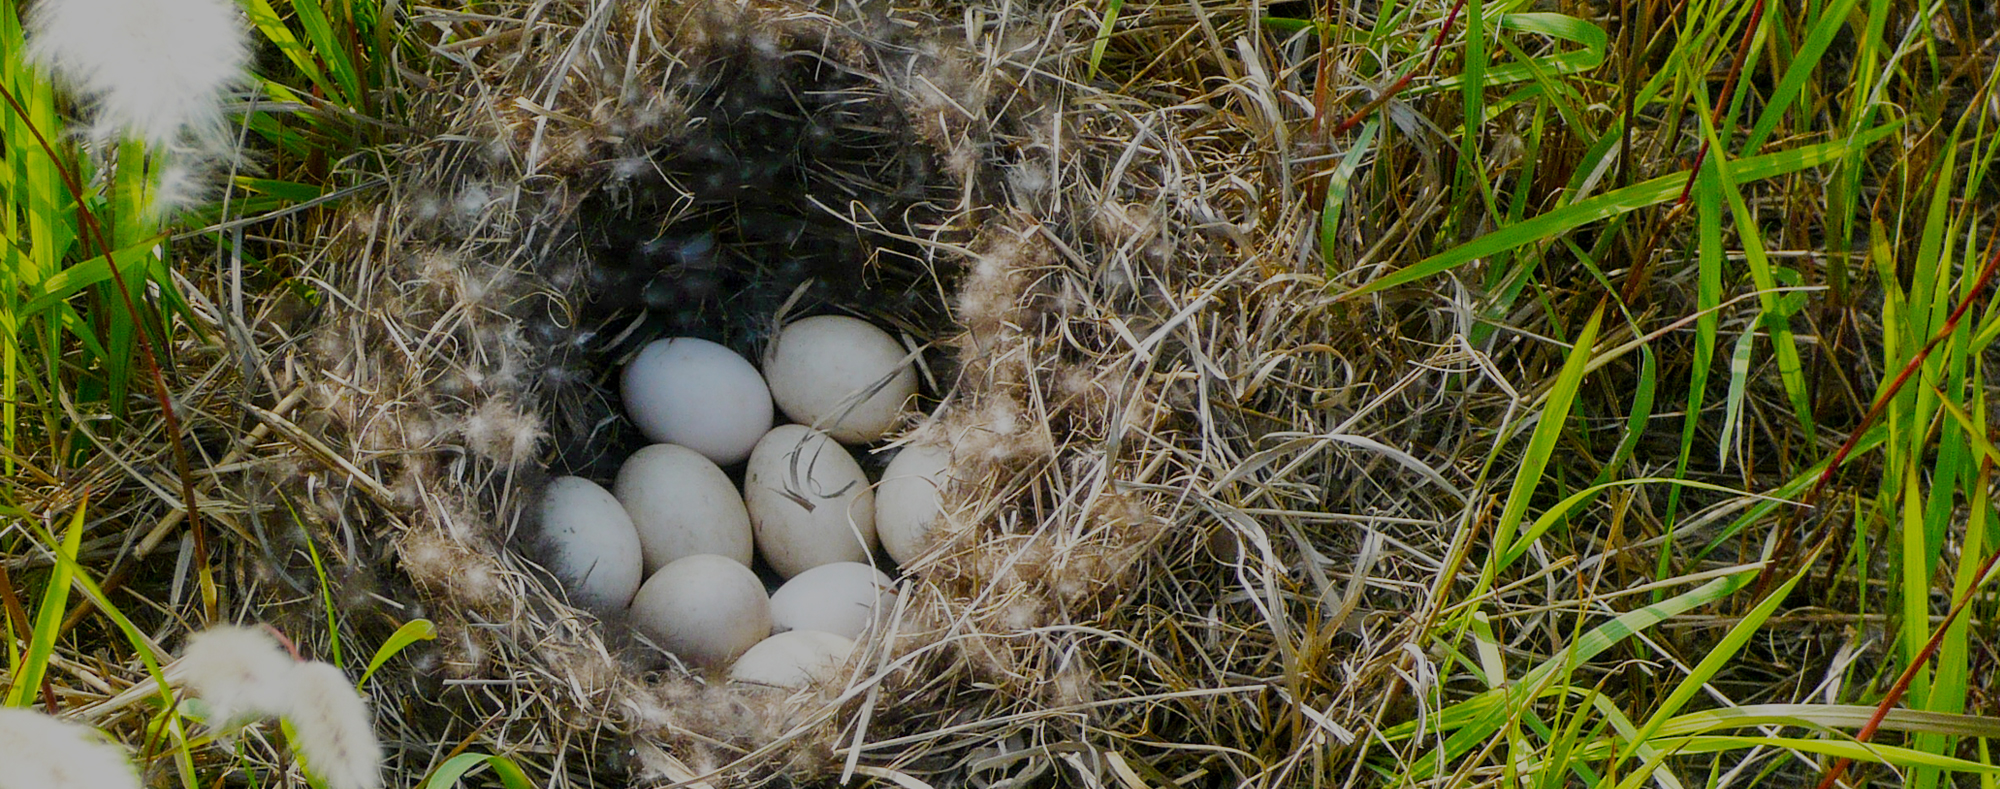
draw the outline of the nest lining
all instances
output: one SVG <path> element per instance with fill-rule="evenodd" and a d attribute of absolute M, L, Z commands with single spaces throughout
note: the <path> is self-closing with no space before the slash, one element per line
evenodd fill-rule
<path fill-rule="evenodd" d="M 442 627 L 393 683 L 439 704 L 385 703 L 412 743 L 482 734 L 580 785 L 628 773 L 671 780 L 816 782 L 861 768 L 929 776 L 941 784 L 1073 769 L 1050 744 L 1075 743 L 1094 755 L 1138 747 L 1157 769 L 1272 777 L 1336 742 L 1343 699 L 1368 698 L 1392 670 L 1378 656 L 1409 621 L 1365 615 L 1422 597 L 1420 587 L 1342 582 L 1332 557 L 1380 552 L 1349 529 L 1374 517 L 1440 528 L 1453 503 L 1392 463 L 1360 468 L 1335 442 L 1286 433 L 1345 414 L 1404 409 L 1431 378 L 1371 396 L 1368 371 L 1399 359 L 1330 360 L 1315 344 L 1362 331 L 1291 270 L 1291 231 L 1245 234 L 1268 218 L 1243 188 L 1268 177 L 1254 124 L 1239 115 L 1188 130 L 1169 112 L 1144 115 L 1045 70 L 1076 66 L 1061 16 L 988 38 L 981 53 L 943 21 L 847 20 L 786 6 L 601 8 L 547 4 L 517 43 L 470 57 L 462 86 L 436 92 L 437 129 L 401 151 L 382 203 L 354 208 L 326 257 L 329 299 L 300 322 L 277 388 L 302 393 L 295 418 L 333 454 L 272 466 L 276 487 L 313 491 L 307 528 L 341 534 L 344 562 L 395 568 L 354 583 Z M 778 308 L 796 295 L 803 311 L 853 311 L 928 344 L 933 400 L 911 439 L 951 443 L 955 452 L 942 544 L 907 569 L 896 624 L 835 683 L 795 695 L 709 685 L 647 655 L 564 599 L 532 557 L 524 504 L 549 474 L 606 478 L 640 439 L 620 421 L 609 383 L 620 356 L 664 332 L 704 334 L 753 357 Z M 1274 693 L 1285 706 L 1310 705 L 1331 728 L 1308 729 L 1260 717 Z M 1265 737 L 1276 759 L 1212 744 Z M 1314 519 L 1332 500 L 1352 500 L 1359 515 Z"/>

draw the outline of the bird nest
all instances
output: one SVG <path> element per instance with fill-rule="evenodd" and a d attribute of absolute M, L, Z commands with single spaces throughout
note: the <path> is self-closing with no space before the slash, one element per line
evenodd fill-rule
<path fill-rule="evenodd" d="M 287 539 L 326 551 L 338 607 L 293 594 L 264 615 L 312 622 L 339 607 L 338 626 L 359 639 L 421 615 L 437 622 L 440 637 L 405 652 L 372 686 L 391 742 L 482 742 L 576 785 L 618 776 L 720 786 L 774 779 L 806 784 L 852 775 L 943 786 L 1045 780 L 1168 786 L 1210 776 L 1277 786 L 1324 769 L 1422 689 L 1422 657 L 1403 650 L 1449 530 L 1464 505 L 1441 477 L 1464 423 L 1416 418 L 1457 361 L 1422 340 L 1450 335 L 1451 321 L 1418 303 L 1372 317 L 1332 301 L 1305 252 L 1313 235 L 1277 115 L 1287 111 L 1254 52 L 1208 46 L 1250 32 L 1242 19 L 1200 19 L 1184 6 L 1125 6 L 1148 25 L 1133 52 L 1114 46 L 1088 76 L 1097 20 L 1073 7 L 865 6 L 836 13 L 796 6 L 549 2 L 441 18 L 456 71 L 415 95 L 409 140 L 355 166 L 365 187 L 257 327 L 256 357 L 271 395 L 253 405 L 261 436 L 281 437 L 233 490 L 263 536 L 267 577 L 311 574 Z M 755 359 L 781 312 L 859 314 L 923 349 L 921 411 L 898 434 L 954 447 L 938 544 L 902 570 L 894 615 L 833 681 L 796 693 L 727 685 L 690 673 L 623 627 L 572 606 L 538 560 L 531 503 L 553 475 L 608 479 L 641 438 L 616 408 L 616 369 L 645 341 L 673 333 L 709 337 Z M 421 775 L 434 749 L 393 753 L 394 768 Z M 1197 77 L 1220 64 L 1239 71 L 1213 93 Z"/>

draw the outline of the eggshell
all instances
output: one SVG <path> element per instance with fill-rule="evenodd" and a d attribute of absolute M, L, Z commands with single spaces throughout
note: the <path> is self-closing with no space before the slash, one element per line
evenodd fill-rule
<path fill-rule="evenodd" d="M 720 554 L 748 566 L 753 558 L 753 537 L 748 515 L 737 488 L 717 465 L 696 451 L 674 444 L 654 444 L 638 450 L 622 464 L 612 490 L 631 516 L 643 550 L 645 571 L 650 572 L 680 558 L 698 554 Z"/>
<path fill-rule="evenodd" d="M 635 627 L 662 647 L 691 663 L 713 667 L 723 666 L 769 635 L 771 627 L 769 601 L 758 578 L 749 568 L 729 557 L 700 553 L 665 565 L 640 587 L 631 604 L 630 617 Z"/>
<path fill-rule="evenodd" d="M 888 614 L 896 598 L 892 580 L 883 572 L 866 564 L 851 562 L 835 562 L 805 570 L 782 585 L 771 597 L 772 623 L 776 630 L 809 630 L 826 632 L 856 639 L 873 624 Z"/>
<path fill-rule="evenodd" d="M 803 687 L 815 680 L 829 678 L 847 660 L 855 644 L 850 639 L 827 632 L 801 630 L 776 634 L 758 643 L 740 657 L 729 670 L 729 678 L 734 681 L 790 688 Z"/>
<path fill-rule="evenodd" d="M 722 466 L 741 462 L 773 421 L 772 400 L 764 380 L 747 360 L 719 344 L 699 339 L 682 337 L 658 340 L 645 346 L 624 370 L 620 387 L 628 415 L 650 441 L 686 446 Z"/>
<path fill-rule="evenodd" d="M 800 425 L 785 425 L 773 429 L 755 446 L 746 470 L 745 502 L 755 533 L 755 541 L 766 562 L 786 579 L 816 566 L 841 561 L 864 562 L 876 544 L 873 494 L 860 467 L 846 450 L 819 431 Z"/>
<path fill-rule="evenodd" d="M 878 440 L 893 426 L 905 402 L 916 392 L 917 378 L 904 348 L 888 333 L 858 318 L 831 315 L 805 318 L 787 325 L 766 349 L 764 369 L 774 398 L 785 415 L 794 421 L 826 430 L 835 440 L 851 444 Z"/>
<path fill-rule="evenodd" d="M 573 604 L 595 611 L 611 611 L 626 607 L 643 578 L 638 535 L 627 513 L 612 494 L 590 480 L 566 475 L 552 480 L 543 491 L 540 507 L 541 526 L 551 571 L 563 583 Z"/>
<path fill-rule="evenodd" d="M 937 524 L 942 516 L 940 489 L 948 479 L 949 447 L 935 444 L 914 444 L 901 449 L 885 469 L 876 494 L 876 522 L 879 538 L 886 552 L 899 564 L 907 564 L 928 549 Z"/>

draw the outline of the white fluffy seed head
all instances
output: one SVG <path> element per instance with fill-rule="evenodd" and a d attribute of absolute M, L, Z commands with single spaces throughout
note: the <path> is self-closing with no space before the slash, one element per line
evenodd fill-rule
<path fill-rule="evenodd" d="M 225 624 L 192 636 L 175 671 L 176 678 L 211 709 L 210 725 L 215 728 L 222 728 L 251 719 L 283 715 L 289 706 L 289 676 L 296 662 L 268 632 Z"/>
<path fill-rule="evenodd" d="M 183 153 L 181 157 L 161 170 L 148 209 L 155 220 L 166 218 L 183 209 L 207 203 L 214 195 L 215 187 L 211 180 L 212 164 L 190 153 Z"/>
<path fill-rule="evenodd" d="M 105 739 L 99 732 L 86 726 L 63 721 L 25 709 L 0 709 L 0 776 L 0 789 L 138 789 L 141 785 L 123 748 Z"/>
<path fill-rule="evenodd" d="M 322 779 L 329 789 L 381 789 L 382 750 L 374 732 L 372 718 L 362 698 L 343 672 L 333 665 L 315 661 L 294 664 L 290 679 L 292 708 L 286 716 L 295 731 L 294 746 L 302 757 L 308 770 Z"/>
<path fill-rule="evenodd" d="M 143 210 L 155 222 L 212 198 L 221 163 L 242 158 L 233 148 L 221 106 L 229 93 L 248 83 L 248 48 L 239 10 L 230 0 L 45 0 L 31 5 L 29 54 L 70 88 L 90 101 L 95 110 L 94 135 L 103 140 L 127 137 L 143 140 L 156 152 L 171 153 Z"/>
<path fill-rule="evenodd" d="M 188 136 L 213 139 L 222 127 L 221 99 L 245 80 L 248 50 L 239 10 L 230 0 L 43 0 L 32 6 L 30 56 L 97 103 L 99 125 L 143 139 L 158 148 L 173 145 Z"/>

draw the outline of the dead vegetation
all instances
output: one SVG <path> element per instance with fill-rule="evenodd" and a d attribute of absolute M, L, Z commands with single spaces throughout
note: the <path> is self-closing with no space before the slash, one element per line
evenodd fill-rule
<path fill-rule="evenodd" d="M 1518 302 L 1488 298 L 1514 285 L 1499 256 L 1414 286 L 1344 297 L 1443 248 L 1496 230 L 1492 214 L 1446 192 L 1454 179 L 1538 157 L 1544 168 L 1511 187 L 1529 217 L 1553 209 L 1592 139 L 1553 128 L 1523 151 L 1524 110 L 1505 110 L 1484 137 L 1463 145 L 1455 94 L 1421 90 L 1383 105 L 1400 141 L 1374 152 L 1335 235 L 1322 238 L 1325 196 L 1354 137 L 1331 127 L 1422 58 L 1258 29 L 1256 7 L 1126 3 L 1100 58 L 1098 6 L 556 3 L 409 11 L 438 64 L 412 85 L 397 137 L 332 168 L 353 194 L 341 204 L 256 225 L 269 265 L 243 276 L 225 254 L 188 263 L 199 328 L 175 350 L 177 392 L 196 444 L 202 531 L 187 530 L 156 414 L 136 407 L 113 432 L 76 413 L 76 436 L 98 459 L 55 477 L 25 463 L 11 500 L 46 523 L 90 500 L 91 534 L 78 554 L 163 648 L 206 621 L 270 621 L 313 653 L 379 643 L 404 621 L 435 620 L 438 638 L 409 648 L 369 685 L 396 785 L 413 784 L 455 747 L 509 755 L 551 785 L 832 785 L 849 777 L 928 786 L 1371 786 L 1435 746 L 1384 733 L 1483 691 L 1469 671 L 1559 655 L 1591 626 L 1760 555 L 1732 522 L 1837 447 L 1884 375 L 1863 342 L 1884 333 L 1855 291 L 1801 313 L 1821 422 L 1802 425 L 1770 360 L 1743 377 L 1733 461 L 1677 470 L 1683 439 L 1672 390 L 1630 431 L 1631 394 L 1702 365 L 1687 317 L 1708 309 L 1685 214 L 1634 212 L 1631 225 L 1550 244 Z M 753 352 L 786 306 L 863 313 L 923 347 L 927 417 L 908 428 L 958 448 L 947 539 L 909 567 L 893 627 L 853 661 L 843 682 L 791 696 L 713 685 L 565 601 L 533 554 L 525 506 L 552 473 L 604 476 L 638 439 L 607 392 L 620 358 L 659 333 L 696 330 Z M 1596 364 L 1548 470 L 1565 495 L 1600 480 L 1682 475 L 1719 486 L 1676 493 L 1636 486 L 1608 493 L 1499 577 L 1480 577 L 1513 477 L 1585 317 L 1626 275 L 1650 266 L 1646 288 L 1607 317 Z M 1801 617 L 1812 637 L 1777 643 L 1716 685 L 1737 701 L 1806 699 L 1855 644 Z M 143 680 L 105 622 L 78 610 L 54 703 L 110 698 Z M 1690 618 L 1665 629 L 1658 651 L 1622 647 L 1567 679 L 1578 690 L 1630 681 L 1637 710 L 1672 684 L 1633 676 L 1667 652 L 1699 661 L 1719 626 Z M 1672 169 L 1683 119 L 1650 118 L 1606 175 L 1608 188 Z M 1571 107 L 1600 121 L 1617 113 L 1608 81 Z M 145 709 L 105 708 L 97 724 L 142 733 Z M 1433 639 L 1477 607 L 1485 637 Z M 245 765 L 282 765 L 282 750 L 251 735 Z M 1746 194 L 1765 211 L 1799 210 L 1776 185 Z M 1771 255 L 1821 252 L 1787 225 Z M 1756 311 L 1722 311 L 1725 337 L 1753 331 Z M 1641 61 L 1645 43 L 1617 39 L 1612 65 Z M 3 565 L 15 578 L 50 564 L 25 552 Z M 1498 780 L 1491 765 L 1436 779 Z"/>

